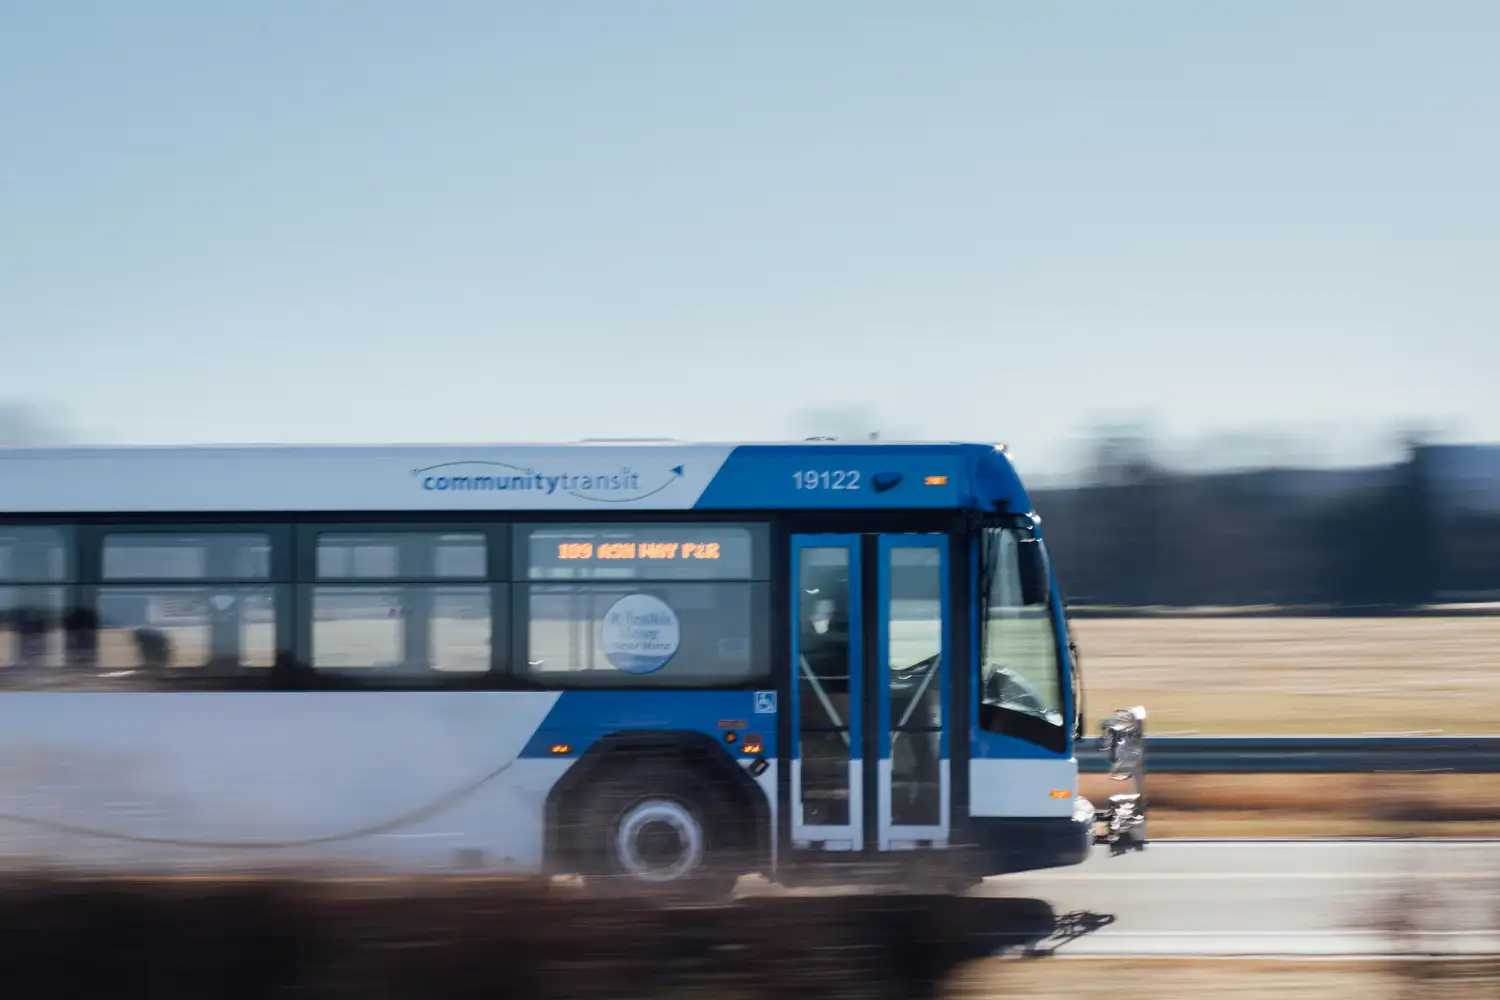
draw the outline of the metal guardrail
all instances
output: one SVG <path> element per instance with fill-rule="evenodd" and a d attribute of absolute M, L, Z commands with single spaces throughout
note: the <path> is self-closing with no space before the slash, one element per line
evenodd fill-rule
<path fill-rule="evenodd" d="M 1145 765 L 1147 773 L 1363 773 L 1367 772 L 1500 774 L 1500 736 L 1446 737 L 1353 737 L 1331 736 L 1277 737 L 1146 737 Z M 1077 756 L 1081 772 L 1102 773 L 1109 770 L 1109 760 L 1092 750 L 1093 738 L 1078 747 Z"/>

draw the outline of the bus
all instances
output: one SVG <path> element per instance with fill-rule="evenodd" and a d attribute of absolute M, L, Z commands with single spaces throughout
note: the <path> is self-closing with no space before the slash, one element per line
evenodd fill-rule
<path fill-rule="evenodd" d="M 1080 794 L 1078 753 L 1087 741 L 1080 664 L 1036 513 L 1003 445 L 817 441 L 736 444 L 604 440 L 551 444 L 11 448 L 0 450 L 0 860 L 138 871 L 289 863 L 580 878 L 592 885 L 721 893 L 746 874 L 790 885 L 892 872 L 962 889 L 984 877 L 1079 864 L 1102 842 L 1117 850 L 1145 845 L 1144 708 L 1122 709 L 1106 720 L 1095 747 L 1134 788 L 1098 808 Z"/>

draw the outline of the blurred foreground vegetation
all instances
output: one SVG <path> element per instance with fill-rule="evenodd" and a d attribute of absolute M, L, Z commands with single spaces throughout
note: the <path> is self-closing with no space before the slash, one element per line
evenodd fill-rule
<path fill-rule="evenodd" d="M 302 879 L 162 880 L 31 878 L 0 884 L 0 961 L 7 1000 L 187 1000 L 297 997 L 309 1000 L 480 1000 L 626 1000 L 632 998 L 895 1000 L 938 996 L 956 968 L 1010 946 L 1029 947 L 1053 933 L 1057 921 L 1042 901 L 876 894 L 751 897 L 728 905 L 694 906 L 638 897 L 592 898 L 566 888 L 495 880 L 347 881 Z"/>

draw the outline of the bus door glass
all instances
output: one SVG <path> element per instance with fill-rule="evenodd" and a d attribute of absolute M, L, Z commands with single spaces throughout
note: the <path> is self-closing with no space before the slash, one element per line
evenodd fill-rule
<path fill-rule="evenodd" d="M 792 838 L 795 846 L 857 852 L 865 848 L 864 813 L 863 608 L 861 597 L 861 547 L 858 535 L 801 535 L 792 538 L 793 609 L 791 626 L 793 726 L 791 749 Z"/>
<path fill-rule="evenodd" d="M 894 850 L 946 844 L 949 822 L 947 539 L 942 535 L 892 534 L 884 535 L 799 535 L 792 538 L 792 661 L 791 830 L 794 847 L 838 851 Z"/>
<path fill-rule="evenodd" d="M 925 843 L 945 847 L 949 832 L 950 791 L 948 757 L 949 689 L 947 539 L 942 535 L 881 535 L 878 548 L 877 645 L 873 673 L 878 710 L 877 750 L 879 765 L 878 847 L 882 850 L 912 849 Z"/>

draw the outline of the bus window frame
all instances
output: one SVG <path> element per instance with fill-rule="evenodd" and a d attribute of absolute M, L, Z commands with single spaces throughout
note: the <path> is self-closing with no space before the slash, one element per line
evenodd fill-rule
<path fill-rule="evenodd" d="M 342 691 L 442 692 L 504 690 L 510 688 L 512 632 L 510 589 L 513 585 L 508 575 L 511 521 L 481 518 L 465 511 L 462 516 L 434 521 L 429 513 L 420 518 L 372 517 L 366 514 L 341 520 L 322 515 L 315 519 L 290 522 L 295 535 L 293 601 L 296 632 L 292 649 L 299 689 Z M 445 587 L 488 589 L 491 639 L 487 670 L 413 675 L 373 667 L 317 669 L 313 659 L 314 601 L 318 588 L 351 589 L 379 589 L 413 587 L 437 589 Z M 318 577 L 318 538 L 323 535 L 481 535 L 485 545 L 485 570 L 482 576 L 460 577 L 397 574 L 387 577 Z"/>
<path fill-rule="evenodd" d="M 762 690 L 779 685 L 785 659 L 777 604 L 784 585 L 777 576 L 784 572 L 785 559 L 773 543 L 783 536 L 779 517 L 750 517 L 734 512 L 654 511 L 633 516 L 580 516 L 572 511 L 542 518 L 529 510 L 509 524 L 512 531 L 510 577 L 511 594 L 510 678 L 514 687 L 522 690 L 665 693 L 724 690 Z M 750 589 L 752 642 L 758 630 L 766 647 L 759 655 L 765 669 L 745 680 L 704 685 L 671 685 L 646 682 L 599 684 L 545 683 L 520 669 L 529 655 L 530 629 L 529 605 L 533 586 L 621 588 L 634 584 L 676 586 L 738 586 Z M 530 578 L 530 543 L 533 530 L 572 528 L 700 530 L 717 527 L 747 530 L 750 537 L 750 571 L 746 576 L 670 578 L 651 577 L 591 578 Z"/>
<path fill-rule="evenodd" d="M 974 707 L 973 721 L 979 732 L 1018 739 L 1059 755 L 1071 753 L 1074 742 L 1076 693 L 1066 639 L 1067 622 L 1055 572 L 1050 573 L 1046 610 L 1052 648 L 1056 660 L 1057 686 L 1063 721 L 1056 725 L 1032 714 L 988 703 L 984 700 L 983 681 L 987 643 L 988 614 L 985 554 L 987 533 L 993 529 L 1009 530 L 1018 533 L 1029 529 L 1037 543 L 1046 546 L 1046 541 L 1036 523 L 1028 517 L 1006 516 L 981 519 L 974 525 L 972 536 L 974 559 L 974 588 L 968 602 L 974 625 L 973 669 L 971 673 Z"/>

